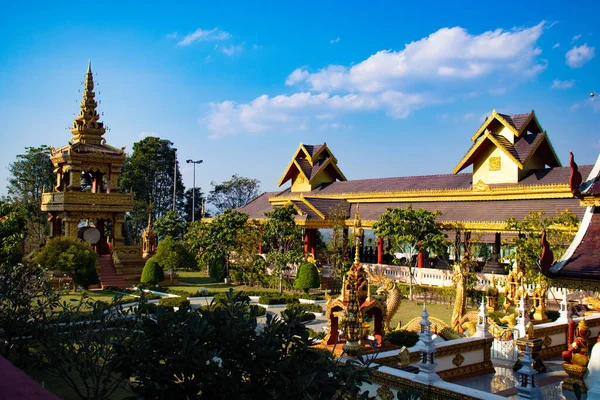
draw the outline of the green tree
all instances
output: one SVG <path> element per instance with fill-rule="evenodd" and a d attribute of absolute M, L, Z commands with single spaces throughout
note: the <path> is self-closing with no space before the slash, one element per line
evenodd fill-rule
<path fill-rule="evenodd" d="M 313 263 L 309 262 L 303 262 L 298 269 L 294 283 L 294 288 L 299 290 L 303 290 L 307 294 L 311 288 L 320 288 L 320 280 L 319 273 L 317 267 Z"/>
<path fill-rule="evenodd" d="M 66 237 L 56 237 L 49 240 L 45 246 L 35 255 L 34 261 L 42 267 L 49 270 L 55 270 L 63 272 L 70 276 L 76 284 L 80 285 L 86 289 L 91 285 L 99 282 L 96 267 L 97 258 L 96 254 L 89 243 Z"/>
<path fill-rule="evenodd" d="M 175 149 L 172 142 L 155 137 L 147 137 L 133 145 L 133 152 L 124 162 L 120 179 L 120 186 L 122 190 L 127 191 L 132 190 L 134 194 L 134 209 L 130 216 L 133 239 L 139 240 L 141 234 L 147 224 L 147 215 L 148 205 L 153 204 L 154 220 L 167 214 L 173 207 L 174 169 L 175 164 L 177 173 L 176 183 L 176 208 L 180 211 L 183 207 L 184 188 Z"/>
<path fill-rule="evenodd" d="M 273 247 L 267 254 L 267 263 L 274 267 L 273 273 L 279 277 L 279 292 L 281 293 L 283 289 L 283 278 L 285 271 L 289 270 L 289 266 L 300 263 L 303 259 L 301 230 L 296 225 L 294 219 L 296 212 L 292 204 L 275 208 L 270 212 L 265 213 L 267 220 L 264 225 L 264 243 Z"/>
<path fill-rule="evenodd" d="M 146 262 L 143 269 L 141 277 L 141 283 L 146 283 L 154 285 L 161 282 L 165 279 L 163 270 L 161 266 L 158 261 L 154 257 L 150 257 Z"/>
<path fill-rule="evenodd" d="M 410 206 L 405 209 L 395 208 L 388 208 L 373 226 L 373 230 L 377 237 L 389 239 L 390 247 L 387 252 L 393 256 L 394 263 L 401 264 L 401 259 L 395 256 L 397 252 L 403 254 L 409 269 L 409 293 L 411 301 L 413 297 L 412 287 L 414 280 L 414 275 L 418 259 L 417 255 L 421 251 L 430 250 L 438 254 L 443 254 L 448 246 L 445 235 L 439 229 L 435 219 L 442 213 L 438 211 L 432 212 L 422 209 L 414 209 Z"/>
<path fill-rule="evenodd" d="M 23 245 L 25 238 L 26 214 L 19 205 L 9 203 L 4 199 L 0 199 L 0 263 L 4 264 L 13 265 L 21 261 L 23 254 Z"/>
<path fill-rule="evenodd" d="M 235 254 L 238 250 L 244 246 L 245 240 L 244 234 L 247 230 L 248 215 L 229 209 L 216 217 L 209 223 L 202 221 L 195 222 L 188 231 L 186 238 L 188 245 L 197 255 L 199 263 L 208 267 L 216 262 L 222 262 L 225 270 L 224 275 L 226 280 L 229 281 L 229 268 Z"/>
<path fill-rule="evenodd" d="M 47 218 L 46 213 L 40 210 L 42 194 L 44 190 L 50 191 L 55 183 L 54 167 L 50 159 L 50 150 L 47 146 L 43 145 L 39 147 L 26 147 L 24 154 L 17 155 L 16 161 L 9 165 L 10 176 L 7 188 L 8 194 L 13 202 L 17 203 L 23 208 L 28 222 L 28 234 L 31 238 L 30 242 L 29 250 L 37 248 L 47 233 L 48 229 Z"/>
<path fill-rule="evenodd" d="M 184 211 L 184 218 L 186 222 L 192 222 L 192 208 L 194 208 L 194 221 L 198 221 L 205 217 L 209 217 L 208 213 L 204 209 L 204 214 L 202 214 L 203 208 L 205 201 L 204 193 L 202 193 L 201 188 L 197 187 L 195 189 L 195 200 L 193 197 L 194 190 L 191 188 L 186 190 L 184 196 L 185 200 Z"/>
<path fill-rule="evenodd" d="M 160 241 L 155 254 L 152 258 L 158 262 L 164 271 L 171 270 L 170 278 L 172 284 L 173 278 L 173 274 L 178 270 L 183 269 L 188 270 L 195 269 L 197 265 L 195 258 L 187 249 L 185 242 L 173 239 L 171 236 L 166 236 Z"/>
<path fill-rule="evenodd" d="M 536 211 L 531 212 L 521 220 L 510 218 L 506 221 L 507 228 L 518 233 L 518 235 L 512 239 L 511 244 L 515 245 L 516 251 L 513 255 L 513 261 L 516 261 L 518 266 L 525 272 L 526 279 L 530 282 L 534 282 L 541 272 L 539 262 L 541 255 L 542 248 L 541 243 L 541 234 L 544 229 L 547 233 L 547 238 L 556 261 L 564 254 L 569 244 L 573 239 L 579 224 L 578 217 L 567 209 L 552 216 L 547 216 L 544 212 Z"/>
<path fill-rule="evenodd" d="M 169 210 L 165 215 L 158 218 L 155 222 L 153 227 L 160 241 L 167 236 L 170 236 L 178 240 L 182 239 L 186 229 L 186 224 L 185 220 L 181 217 L 177 211 L 173 210 Z"/>
<path fill-rule="evenodd" d="M 208 201 L 215 207 L 216 207 L 219 213 L 223 212 L 227 209 L 235 209 L 245 205 L 258 196 L 259 192 L 260 182 L 257 180 L 238 176 L 237 174 L 234 174 L 230 180 L 218 184 L 214 182 L 210 182 L 213 187 L 208 196 Z"/>

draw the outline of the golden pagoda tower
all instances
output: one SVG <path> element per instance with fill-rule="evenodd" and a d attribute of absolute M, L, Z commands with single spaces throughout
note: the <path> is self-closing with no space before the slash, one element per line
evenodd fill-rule
<path fill-rule="evenodd" d="M 98 104 L 95 99 L 94 84 L 90 62 L 85 77 L 84 88 L 79 113 L 74 119 L 70 131 L 73 136 L 68 144 L 57 149 L 51 148 L 51 158 L 56 176 L 56 184 L 51 193 L 43 193 L 41 209 L 47 212 L 51 226 L 51 236 L 65 236 L 73 238 L 79 238 L 92 243 L 100 256 L 111 254 L 118 273 L 121 266 L 120 255 L 115 254 L 119 248 L 121 253 L 129 254 L 130 258 L 137 256 L 132 246 L 125 246 L 123 242 L 123 225 L 126 212 L 133 210 L 134 200 L 132 193 L 119 193 L 118 180 L 125 157 L 124 148 L 120 149 L 108 145 L 104 137 L 106 130 L 97 111 Z M 141 260 L 140 248 L 137 252 Z"/>

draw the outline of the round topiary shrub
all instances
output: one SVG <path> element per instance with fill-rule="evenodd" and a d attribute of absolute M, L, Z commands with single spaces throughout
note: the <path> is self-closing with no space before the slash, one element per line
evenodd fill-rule
<path fill-rule="evenodd" d="M 152 257 L 147 260 L 143 269 L 141 278 L 141 282 L 144 283 L 156 284 L 164 280 L 164 273 L 162 268 L 156 260 Z"/>
<path fill-rule="evenodd" d="M 320 280 L 319 273 L 317 267 L 313 264 L 309 262 L 303 262 L 298 269 L 295 281 L 294 282 L 294 288 L 297 289 L 302 290 L 307 294 L 311 288 L 320 288 Z"/>

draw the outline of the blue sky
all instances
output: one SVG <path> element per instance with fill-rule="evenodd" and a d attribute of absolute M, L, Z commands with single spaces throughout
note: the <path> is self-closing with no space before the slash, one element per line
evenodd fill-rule
<path fill-rule="evenodd" d="M 472 2 L 300 2 L 179 2 L 54 2 L 21 2 L 4 6 L 0 18 L 0 182 L 7 182 L 7 166 L 25 146 L 64 145 L 72 135 L 66 130 L 78 108 L 81 85 L 89 58 L 92 62 L 103 121 L 111 130 L 105 136 L 110 144 L 131 150 L 133 143 L 148 134 L 171 140 L 178 150 L 180 162 L 189 158 L 205 160 L 197 169 L 197 185 L 210 190 L 210 181 L 223 181 L 235 173 L 259 179 L 263 190 L 277 190 L 276 184 L 298 144 L 328 143 L 347 179 L 444 173 L 450 173 L 470 146 L 470 138 L 493 108 L 509 114 L 535 111 L 564 165 L 572 149 L 579 164 L 594 164 L 600 150 L 600 99 L 590 102 L 590 91 L 600 91 L 599 67 L 600 7 L 597 1 L 504 1 L 495 5 Z M 192 167 L 181 164 L 186 186 L 192 186 Z"/>

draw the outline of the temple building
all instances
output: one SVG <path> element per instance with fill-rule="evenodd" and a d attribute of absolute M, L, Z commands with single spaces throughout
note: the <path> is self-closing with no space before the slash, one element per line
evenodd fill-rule
<path fill-rule="evenodd" d="M 72 137 L 68 144 L 56 149 L 51 147 L 51 158 L 56 176 L 56 184 L 51 193 L 43 193 L 41 209 L 47 212 L 50 223 L 52 237 L 63 236 L 82 239 L 92 244 L 99 256 L 99 274 L 102 286 L 124 286 L 127 280 L 138 282 L 143 265 L 140 246 L 128 246 L 124 245 L 123 226 L 126 213 L 133 209 L 134 202 L 133 193 L 120 193 L 118 180 L 125 157 L 124 148 L 120 149 L 108 145 L 104 137 L 106 130 L 104 124 L 100 122 L 95 97 L 93 76 L 90 62 L 85 78 L 83 94 L 79 113 L 74 120 L 70 130 Z"/>
<path fill-rule="evenodd" d="M 278 182 L 279 187 L 289 183 L 289 187 L 281 191 L 264 193 L 239 210 L 260 221 L 265 218 L 264 214 L 276 207 L 292 203 L 297 211 L 296 223 L 305 229 L 305 251 L 315 254 L 316 248 L 316 229 L 333 228 L 329 214 L 333 208 L 346 210 L 346 226 L 350 227 L 359 208 L 364 229 L 369 229 L 388 208 L 421 208 L 442 213 L 438 220 L 450 229 L 459 225 L 462 231 L 480 234 L 481 242 L 494 244 L 493 258 L 499 259 L 502 235 L 507 236 L 516 234 L 507 229 L 505 221 L 511 217 L 522 220 L 530 211 L 542 211 L 549 215 L 568 209 L 581 220 L 584 214 L 577 199 L 573 197 L 570 181 L 571 168 L 562 166 L 554 150 L 547 133 L 542 128 L 534 112 L 514 115 L 504 115 L 494 110 L 472 137 L 472 144 L 451 174 L 348 180 L 339 167 L 337 159 L 326 143 L 315 145 L 300 144 Z M 384 242 L 378 238 L 375 262 L 384 262 Z M 579 166 L 580 173 L 587 176 L 592 169 L 592 165 Z M 462 172 L 471 166 L 473 172 Z"/>

